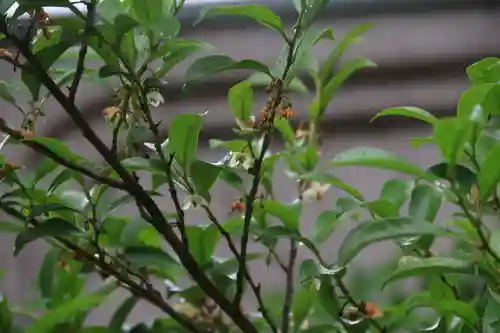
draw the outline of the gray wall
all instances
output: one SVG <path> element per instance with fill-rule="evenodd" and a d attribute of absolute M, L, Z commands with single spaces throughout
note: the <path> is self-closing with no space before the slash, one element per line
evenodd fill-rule
<path fill-rule="evenodd" d="M 407 143 L 411 137 L 428 135 L 430 129 L 415 122 L 404 121 L 398 118 L 385 118 L 369 124 L 370 117 L 383 108 L 413 104 L 443 116 L 454 112 L 458 98 L 467 85 L 464 67 L 481 57 L 499 55 L 500 41 L 494 32 L 500 31 L 500 7 L 492 1 L 443 1 L 450 4 L 446 9 L 404 11 L 386 14 L 382 11 L 365 11 L 362 17 L 353 14 L 342 16 L 326 15 L 318 25 L 332 25 L 337 36 L 341 36 L 352 27 L 362 23 L 372 22 L 374 26 L 365 39 L 351 50 L 347 57 L 364 56 L 377 63 L 379 67 L 356 75 L 340 92 L 328 110 L 329 117 L 321 129 L 326 138 L 322 153 L 325 160 L 347 148 L 358 146 L 371 146 L 386 149 L 425 166 L 437 161 L 438 155 L 433 147 L 425 146 L 416 151 Z M 204 138 L 229 137 L 232 124 L 225 99 L 228 87 L 239 78 L 238 74 L 222 75 L 196 88 L 186 97 L 179 93 L 183 73 L 190 62 L 186 62 L 171 74 L 166 92 L 167 106 L 155 111 L 156 117 L 168 120 L 174 113 L 211 111 L 205 120 Z M 208 27 L 188 28 L 183 37 L 204 40 L 216 46 L 217 52 L 229 54 L 236 59 L 252 58 L 270 63 L 281 48 L 278 37 L 268 31 L 249 25 L 218 25 L 213 23 Z M 30 284 L 43 255 L 43 244 L 32 244 L 15 260 L 11 254 L 13 236 L 0 234 L 0 266 L 8 271 L 0 290 L 18 300 L 26 300 L 30 294 Z M 40 134 L 64 139 L 75 151 L 99 159 L 98 155 L 81 137 L 68 118 L 54 102 L 46 107 L 46 117 L 40 121 Z M 86 84 L 78 98 L 78 103 L 93 125 L 94 130 L 109 140 L 100 112 L 109 101 L 109 92 Z M 336 171 L 340 177 L 361 190 L 371 199 L 377 196 L 383 180 L 397 175 L 391 173 L 368 169 L 348 168 Z M 310 230 L 317 212 L 330 207 L 340 193 L 332 189 L 321 203 L 313 204 L 304 211 L 302 226 L 304 231 Z M 394 246 L 387 244 L 379 244 L 364 252 L 358 262 L 364 265 L 372 265 L 385 258 Z M 213 197 L 213 207 L 221 219 L 226 215 L 232 191 L 219 185 Z M 257 278 L 269 286 L 284 280 L 279 270 L 272 268 L 268 271 L 263 265 L 254 265 L 252 269 Z M 294 198 L 295 187 L 282 173 L 278 173 L 275 180 L 278 198 L 288 201 Z M 8 158 L 18 163 L 33 165 L 37 159 L 31 152 L 18 147 L 7 149 Z M 298 119 L 305 117 L 309 96 L 299 94 L 293 97 Z M 324 247 L 325 253 L 333 257 L 346 230 L 336 234 Z M 91 319 L 98 321 L 107 320 L 110 310 L 123 295 L 118 295 L 101 311 L 97 311 Z M 1 116 L 17 125 L 19 118 L 15 111 L 4 103 L 0 104 Z M 147 305 L 141 305 L 133 314 L 136 321 L 158 314 Z M 14 79 L 17 75 L 3 62 L 0 66 L 1 77 Z M 328 45 L 322 44 L 316 50 L 321 59 L 329 52 Z M 208 152 L 204 146 L 202 154 L 214 159 L 218 152 Z M 258 94 L 256 105 L 265 101 L 265 95 Z M 166 199 L 163 207 L 170 208 L 172 204 Z M 301 256 L 307 256 L 306 251 L 301 251 Z"/>

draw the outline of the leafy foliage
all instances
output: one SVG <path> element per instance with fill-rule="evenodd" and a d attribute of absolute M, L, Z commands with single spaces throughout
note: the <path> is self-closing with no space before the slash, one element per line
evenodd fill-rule
<path fill-rule="evenodd" d="M 500 113 L 500 58 L 487 57 L 465 69 L 471 85 L 460 97 L 455 117 L 440 118 L 416 106 L 402 106 L 382 110 L 373 119 L 399 115 L 427 122 L 432 136 L 412 140 L 434 144 L 442 158 L 433 166 L 421 166 L 383 149 L 359 146 L 328 158 L 327 164 L 320 164 L 318 129 L 335 94 L 354 73 L 376 65 L 366 58 L 349 60 L 337 67 L 344 53 L 371 25 L 358 26 L 337 41 L 331 29 L 315 30 L 313 22 L 328 0 L 292 0 L 299 14 L 291 30 L 268 7 L 252 4 L 207 7 L 201 11 L 197 24 L 220 15 L 231 15 L 257 23 L 281 35 L 283 48 L 273 65 L 216 53 L 197 58 L 185 73 L 185 85 L 192 85 L 228 70 L 249 70 L 249 79 L 236 83 L 228 92 L 228 111 L 235 117 L 234 140 L 210 139 L 210 148 L 226 151 L 226 156 L 216 163 L 201 159 L 198 145 L 206 114 L 194 113 L 175 115 L 167 126 L 153 121 L 155 108 L 165 102 L 161 92 L 164 77 L 182 61 L 212 47 L 202 42 L 178 38 L 181 24 L 177 16 L 185 0 L 87 0 L 85 13 L 68 0 L 22 0 L 12 17 L 1 16 L 0 32 L 23 56 L 18 58 L 2 48 L 2 58 L 20 69 L 27 107 L 20 106 L 14 87 L 0 81 L 0 97 L 23 114 L 21 125 L 0 117 L 0 129 L 4 134 L 0 147 L 23 145 L 44 156 L 40 164 L 29 174 L 0 154 L 0 181 L 6 190 L 0 197 L 0 210 L 9 218 L 0 222 L 0 232 L 15 234 L 14 257 L 34 241 L 42 239 L 49 244 L 36 281 L 39 297 L 36 311 L 24 304 L 15 305 L 5 297 L 0 298 L 0 332 L 5 333 L 74 332 L 78 333 L 243 332 L 343 333 L 416 331 L 466 333 L 498 332 L 500 303 L 500 233 L 496 225 L 485 225 L 486 218 L 499 218 L 500 140 L 497 117 Z M 48 99 L 56 100 L 106 162 L 103 166 L 77 154 L 61 140 L 36 135 L 36 126 Z M 107 144 L 94 132 L 74 103 L 82 79 L 103 82 L 118 78 L 117 102 L 102 111 L 113 140 Z M 379 197 L 369 201 L 361 192 L 334 175 L 338 168 L 355 166 L 389 170 L 402 175 L 382 184 Z M 397 260 L 366 276 L 356 275 L 355 260 L 372 244 L 390 240 L 398 249 Z M 283 294 L 275 300 L 266 296 L 247 265 L 254 259 L 279 266 L 284 276 Z M 87 316 L 119 287 L 132 294 L 119 305 L 107 326 L 86 326 Z M 308 74 L 315 85 L 306 123 L 294 130 L 289 119 L 294 116 L 291 91 L 308 91 L 300 77 Z M 310 233 L 304 232 L 302 213 L 311 201 L 321 200 L 331 186 L 345 192 L 328 210 L 319 213 Z M 296 200 L 284 203 L 275 197 L 272 180 L 278 162 L 297 185 Z M 129 316 L 140 300 L 146 300 L 164 312 L 164 317 L 125 329 Z M 336 255 L 323 254 L 320 247 L 341 227 L 350 227 Z M 398 280 L 418 277 L 424 285 L 406 296 L 394 287 Z M 19 37 L 14 30 L 20 15 L 27 14 L 37 34 Z M 43 8 L 50 6 L 66 7 L 76 15 L 74 20 L 51 19 Z M 320 64 L 311 51 L 319 41 L 335 42 L 324 63 Z M 213 187 L 220 184 L 231 185 L 239 194 L 234 198 L 213 198 Z M 264 84 L 269 98 L 256 117 L 255 89 Z M 442 255 L 435 254 L 434 242 L 445 237 L 456 246 Z M 99 273 L 103 284 L 95 291 L 83 289 L 90 273 Z M 223 200 L 230 215 L 221 218 L 212 211 L 211 201 Z M 166 212 L 155 200 L 166 189 L 174 210 Z M 376 283 L 388 298 L 383 306 L 375 302 L 382 294 L 362 289 Z M 19 313 L 34 317 L 31 325 L 21 327 L 14 317 Z M 444 219 L 439 213 L 444 203 L 455 206 L 457 212 Z M 200 209 L 204 218 L 195 225 L 186 212 Z M 83 66 L 90 56 L 102 60 L 100 69 Z M 224 259 L 216 256 L 219 245 L 227 246 L 232 254 Z M 285 144 L 280 151 L 270 151 L 271 142 L 281 138 Z M 243 297 L 254 297 L 258 307 L 242 306 Z M 151 188 L 139 181 L 138 173 L 150 175 Z M 156 290 L 151 281 L 162 279 L 168 290 Z M 277 245 L 290 245 L 286 257 L 277 253 Z M 0 8 L 4 14 L 15 1 L 0 1 Z M 120 214 L 122 207 L 135 207 L 134 214 Z M 261 252 L 250 252 L 249 243 L 259 243 Z M 482 288 L 470 290 L 467 278 Z M 432 309 L 433 316 L 415 310 L 422 308 Z M 368 220 L 358 221 L 360 213 L 368 213 Z M 169 138 L 164 138 L 162 129 L 168 128 Z"/>

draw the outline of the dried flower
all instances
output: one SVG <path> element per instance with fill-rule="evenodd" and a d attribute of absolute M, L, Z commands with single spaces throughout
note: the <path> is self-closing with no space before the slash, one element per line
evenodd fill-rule
<path fill-rule="evenodd" d="M 324 196 L 327 190 L 329 189 L 330 185 L 328 184 L 322 184 L 318 182 L 317 182 L 312 181 L 309 185 L 307 189 L 302 193 L 303 200 L 310 201 L 321 201 Z"/>
<path fill-rule="evenodd" d="M 109 106 L 111 107 L 106 107 L 106 108 L 102 110 L 102 114 L 109 118 L 113 117 L 118 111 L 119 113 L 119 108 L 115 106 Z"/>
<path fill-rule="evenodd" d="M 239 119 L 237 117 L 236 122 L 241 130 L 253 130 L 255 125 L 255 118 L 256 117 L 252 116 L 245 120 Z"/>
<path fill-rule="evenodd" d="M 374 302 L 364 302 L 364 310 L 363 312 L 368 316 L 374 318 L 378 318 L 383 316 L 383 313 L 380 308 L 378 304 Z"/>
<path fill-rule="evenodd" d="M 245 204 L 240 200 L 238 201 L 236 201 L 231 204 L 231 213 L 244 213 L 245 211 Z"/>
<path fill-rule="evenodd" d="M 295 111 L 290 108 L 291 107 L 287 107 L 280 110 L 280 116 L 283 118 L 287 119 L 295 115 Z"/>
<path fill-rule="evenodd" d="M 19 133 L 24 139 L 30 138 L 34 137 L 34 133 L 30 131 L 22 130 L 20 130 Z"/>

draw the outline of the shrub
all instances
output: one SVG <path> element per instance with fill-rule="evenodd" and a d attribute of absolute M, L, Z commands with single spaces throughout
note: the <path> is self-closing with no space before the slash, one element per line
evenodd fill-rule
<path fill-rule="evenodd" d="M 247 70 L 249 78 L 236 84 L 228 91 L 228 106 L 235 119 L 234 141 L 210 140 L 211 148 L 225 149 L 227 156 L 216 163 L 200 159 L 196 151 L 205 113 L 176 114 L 168 124 L 168 139 L 163 134 L 163 125 L 155 121 L 155 108 L 164 101 L 160 91 L 170 70 L 190 56 L 209 48 L 206 43 L 178 38 L 180 23 L 176 17 L 185 0 L 82 0 L 85 10 L 66 0 L 22 0 L 12 17 L 3 16 L 0 27 L 3 38 L 16 50 L 1 49 L 2 59 L 20 70 L 23 94 L 30 107 L 17 104 L 12 85 L 1 82 L 1 97 L 23 113 L 21 125 L 0 117 L 0 130 L 6 134 L 0 146 L 23 145 L 44 156 L 41 163 L 29 173 L 0 156 L 1 180 L 5 189 L 0 199 L 0 209 L 10 218 L 0 224 L 3 232 L 15 232 L 14 256 L 19 254 L 27 244 L 42 238 L 50 245 L 36 279 L 40 298 L 35 309 L 12 305 L 4 296 L 0 304 L 0 329 L 1 333 L 96 332 L 310 332 L 392 332 L 422 330 L 436 332 L 497 332 L 499 323 L 500 234 L 495 225 L 499 215 L 500 146 L 497 117 L 500 113 L 500 58 L 486 58 L 466 68 L 471 86 L 460 96 L 456 116 L 439 119 L 418 107 L 399 107 L 381 111 L 374 118 L 397 115 L 428 122 L 433 131 L 429 137 L 411 139 L 414 145 L 434 144 L 442 154 L 438 163 L 425 169 L 385 150 L 367 147 L 353 148 L 319 164 L 320 126 L 332 98 L 342 83 L 358 70 L 375 65 L 363 57 L 338 64 L 344 52 L 369 26 L 357 27 L 337 41 L 331 29 L 316 30 L 311 25 L 328 0 L 294 1 L 299 16 L 293 28 L 288 30 L 268 7 L 252 4 L 205 8 L 198 19 L 231 14 L 263 25 L 282 37 L 284 46 L 273 67 L 251 59 L 236 60 L 222 54 L 196 58 L 184 75 L 187 90 L 208 77 L 229 70 Z M 352 261 L 367 245 L 388 240 L 400 246 L 398 267 L 383 266 L 383 293 L 397 280 L 421 276 L 424 285 L 405 297 L 383 306 L 355 295 L 345 280 L 346 273 L 353 271 Z M 45 101 L 55 99 L 105 161 L 104 165 L 73 152 L 62 140 L 37 135 L 37 120 L 43 116 Z M 75 102 L 81 80 L 118 80 L 116 103 L 102 110 L 113 139 L 107 143 L 93 130 Z M 412 178 L 393 178 L 383 184 L 379 199 L 371 200 L 331 172 L 348 165 L 392 170 Z M 266 296 L 247 265 L 252 259 L 277 264 L 284 273 L 283 295 L 275 299 Z M 320 200 L 330 186 L 345 192 L 333 208 L 319 214 L 311 234 L 302 232 L 301 211 L 311 201 Z M 131 294 L 117 309 L 108 326 L 84 326 L 86 317 L 119 287 Z M 295 115 L 291 91 L 307 89 L 297 75 L 306 74 L 314 84 L 314 95 L 309 105 L 306 122 L 294 130 L 289 119 Z M 296 201 L 284 203 L 273 196 L 273 173 L 278 160 L 297 185 Z M 227 203 L 229 217 L 216 216 L 211 207 L 213 184 L 221 182 L 238 190 L 241 196 Z M 165 313 L 164 317 L 126 329 L 127 317 L 140 299 L 149 302 Z M 322 255 L 320 248 L 341 224 L 352 223 L 335 259 Z M 320 64 L 311 52 L 315 43 L 334 40 L 334 45 L 325 63 Z M 46 6 L 69 7 L 76 19 L 52 18 L 42 9 Z M 449 238 L 455 246 L 441 256 L 432 251 L 436 239 Z M 156 202 L 165 189 L 176 210 L 167 213 Z M 90 274 L 98 273 L 103 283 L 94 291 L 83 290 Z M 269 96 L 265 105 L 254 105 L 253 92 L 263 86 Z M 455 213 L 444 220 L 436 217 L 444 202 L 456 206 Z M 206 218 L 201 225 L 188 220 L 185 211 L 199 209 Z M 232 255 L 221 260 L 213 254 L 220 243 L 228 247 Z M 133 204 L 137 216 L 121 216 L 116 209 Z M 22 14 L 28 14 L 27 34 L 16 29 Z M 287 257 L 279 256 L 275 250 L 278 243 L 289 244 Z M 31 325 L 18 325 L 15 314 L 30 315 Z M 85 64 L 85 60 L 97 55 L 102 65 L 97 69 Z M 261 253 L 249 252 L 249 243 L 258 243 L 266 250 Z M 282 150 L 270 151 L 272 141 L 282 140 Z M 242 306 L 243 297 L 255 299 L 257 306 Z M 151 281 L 164 280 L 167 290 L 157 289 Z M 356 221 L 360 211 L 372 216 L 366 221 Z M 4 12 L 15 1 L 1 1 Z M 308 254 L 304 261 L 297 260 L 299 250 Z M 182 287 L 176 284 L 187 277 L 190 282 Z"/>

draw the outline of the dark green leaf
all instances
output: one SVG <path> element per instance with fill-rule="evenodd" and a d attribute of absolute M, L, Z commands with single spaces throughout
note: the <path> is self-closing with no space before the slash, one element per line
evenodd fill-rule
<path fill-rule="evenodd" d="M 367 221 L 358 225 L 347 234 L 342 243 L 339 252 L 339 260 L 341 265 L 345 265 L 353 259 L 366 247 L 371 244 L 385 240 L 416 236 L 429 235 L 436 235 L 447 236 L 446 230 L 438 226 L 427 221 L 406 217 L 393 217 L 374 221 Z"/>
<path fill-rule="evenodd" d="M 342 213 L 332 210 L 328 210 L 321 213 L 317 218 L 315 227 L 313 231 L 312 241 L 318 245 L 328 240 L 330 236 L 331 236 L 338 226 L 341 219 Z"/>
<path fill-rule="evenodd" d="M 202 127 L 201 116 L 194 114 L 183 114 L 175 116 L 172 120 L 169 131 L 169 148 L 183 169 L 187 171 L 195 158 L 198 145 L 198 137 Z"/>
<path fill-rule="evenodd" d="M 329 162 L 331 166 L 364 166 L 395 171 L 419 177 L 425 177 L 426 175 L 424 170 L 403 158 L 378 148 L 363 147 L 359 148 L 355 148 L 342 152 Z"/>
<path fill-rule="evenodd" d="M 17 256 L 24 247 L 29 243 L 39 238 L 46 237 L 62 237 L 66 236 L 79 235 L 83 232 L 71 223 L 67 221 L 60 218 L 53 218 L 44 221 L 38 224 L 37 226 L 28 228 L 17 236 L 14 247 L 14 255 Z"/>
<path fill-rule="evenodd" d="M 83 213 L 69 206 L 57 203 L 48 203 L 46 204 L 34 205 L 31 209 L 28 216 L 28 219 L 32 219 L 52 212 L 64 210 L 76 213 Z"/>
<path fill-rule="evenodd" d="M 185 78 L 188 83 L 201 80 L 207 77 L 224 71 L 231 70 L 243 69 L 261 72 L 269 74 L 269 69 L 262 63 L 252 60 L 246 60 L 236 61 L 229 57 L 224 55 L 213 55 L 197 59 L 187 70 Z"/>
<path fill-rule="evenodd" d="M 363 206 L 367 208 L 371 213 L 373 215 L 380 216 L 378 217 L 385 218 L 399 216 L 398 208 L 391 200 L 381 198 L 381 199 L 376 200 L 363 203 Z"/>
<path fill-rule="evenodd" d="M 400 260 L 400 263 L 397 269 L 392 272 L 382 285 L 383 288 L 390 283 L 397 280 L 409 277 L 426 275 L 424 276 L 444 274 L 474 274 L 474 263 L 469 261 L 460 260 L 455 258 L 437 257 L 421 258 L 411 257 L 404 260 Z"/>
<path fill-rule="evenodd" d="M 319 277 L 320 273 L 320 269 L 315 261 L 311 259 L 307 259 L 302 262 L 300 266 L 299 271 L 300 282 L 302 283 L 306 283 L 312 281 L 312 279 Z"/>
<path fill-rule="evenodd" d="M 97 307 L 104 301 L 108 294 L 104 292 L 97 292 L 93 293 L 85 293 L 75 298 L 71 298 L 53 309 L 47 312 L 41 317 L 31 326 L 26 331 L 26 333 L 52 333 L 54 328 L 57 324 L 65 322 L 77 315 L 84 313 Z"/>
<path fill-rule="evenodd" d="M 50 299 L 52 296 L 52 292 L 54 284 L 54 271 L 57 263 L 59 259 L 60 251 L 59 249 L 53 248 L 48 251 L 45 255 L 42 265 L 38 274 L 38 287 L 40 291 L 41 297 L 44 299 Z"/>
<path fill-rule="evenodd" d="M 483 122 L 487 120 L 489 110 L 485 109 L 484 103 L 486 96 L 495 84 L 482 84 L 480 85 L 472 86 L 464 92 L 461 95 L 458 102 L 457 116 L 464 119 L 471 120 L 477 117 L 479 117 Z"/>
<path fill-rule="evenodd" d="M 197 193 L 204 197 L 209 196 L 210 190 L 215 183 L 222 169 L 221 167 L 204 161 L 196 160 L 191 164 L 190 171 L 190 175 L 193 183 L 195 187 Z"/>
<path fill-rule="evenodd" d="M 0 295 L 0 332 L 5 333 L 10 333 L 13 327 L 13 322 L 12 313 L 9 306 L 9 303 L 6 297 L 2 295 Z"/>
<path fill-rule="evenodd" d="M 135 307 L 139 300 L 136 296 L 131 296 L 126 299 L 116 311 L 111 319 L 110 323 L 108 327 L 109 333 L 122 333 L 122 328 L 126 321 L 130 313 Z"/>
<path fill-rule="evenodd" d="M 317 296 L 316 285 L 315 283 L 308 283 L 303 285 L 301 289 L 297 292 L 295 294 L 293 299 L 292 308 L 294 327 L 300 327 L 302 323 L 309 315 L 311 311 Z"/>
<path fill-rule="evenodd" d="M 401 179 L 392 179 L 386 182 L 385 182 L 382 188 L 380 195 L 380 199 L 385 199 L 390 201 L 394 204 L 398 211 L 403 206 L 406 201 L 411 190 L 411 184 L 409 181 Z"/>
<path fill-rule="evenodd" d="M 39 166 L 36 168 L 35 175 L 33 182 L 33 185 L 35 185 L 42 179 L 57 168 L 59 164 L 50 158 L 44 157 L 41 162 Z"/>
<path fill-rule="evenodd" d="M 472 185 L 476 183 L 476 175 L 468 168 L 464 166 L 459 164 L 453 166 L 454 174 L 454 178 L 450 178 L 449 171 L 452 166 L 446 163 L 442 163 L 431 166 L 427 171 L 438 178 L 447 180 L 451 182 L 456 182 L 462 188 L 465 193 L 469 194 Z"/>
<path fill-rule="evenodd" d="M 455 164 L 458 160 L 463 151 L 465 143 L 466 143 L 471 129 L 470 122 L 468 119 L 451 117 L 449 118 L 441 118 L 438 122 L 434 124 L 434 134 L 435 140 L 444 158 L 451 164 Z"/>
<path fill-rule="evenodd" d="M 218 243 L 220 236 L 218 229 L 213 224 L 208 226 L 192 226 L 186 227 L 186 232 L 189 242 L 189 252 L 201 266 L 203 266 L 209 263 Z"/>
<path fill-rule="evenodd" d="M 72 150 L 63 142 L 59 140 L 53 138 L 45 137 L 35 137 L 33 138 L 29 138 L 23 139 L 23 141 L 36 143 L 46 148 L 57 156 L 73 162 L 80 162 L 86 159 L 72 152 Z"/>
<path fill-rule="evenodd" d="M 228 101 L 229 107 L 232 112 L 236 118 L 245 121 L 249 119 L 253 114 L 252 110 L 253 106 L 253 90 L 250 83 L 246 81 L 243 81 L 233 86 L 229 91 L 228 96 Z"/>
<path fill-rule="evenodd" d="M 0 221 L 0 232 L 4 233 L 13 232 L 17 233 L 22 231 L 23 229 L 24 231 L 24 226 L 20 225 L 5 221 Z"/>
<path fill-rule="evenodd" d="M 438 213 L 442 203 L 442 193 L 435 186 L 427 184 L 419 184 L 414 187 L 411 193 L 411 197 L 408 211 L 410 216 L 420 220 L 420 219 L 432 222 L 436 217 Z"/>
<path fill-rule="evenodd" d="M 318 296 L 319 302 L 325 311 L 332 319 L 336 320 L 340 320 L 339 316 L 341 311 L 341 306 L 337 298 L 335 290 L 331 282 L 329 277 L 322 277 L 320 283 L 320 287 L 318 292 Z"/>
<path fill-rule="evenodd" d="M 416 107 L 406 106 L 402 106 L 404 107 L 399 107 L 386 109 L 377 113 L 377 115 L 372 118 L 370 122 L 380 117 L 389 115 L 394 116 L 401 116 L 409 118 L 412 118 L 426 122 L 430 124 L 434 124 L 439 120 L 433 115 L 427 111 Z"/>
<path fill-rule="evenodd" d="M 176 276 L 182 272 L 181 267 L 177 261 L 173 259 L 170 255 L 160 249 L 160 248 L 148 246 L 130 246 L 124 249 L 124 253 L 125 257 L 134 265 L 138 267 L 148 267 L 146 268 L 154 267 L 159 269 L 167 275 Z"/>
<path fill-rule="evenodd" d="M 284 36 L 285 32 L 280 18 L 267 7 L 263 5 L 251 4 L 246 4 L 244 5 L 222 6 L 207 6 L 201 11 L 200 15 L 195 24 L 197 24 L 204 19 L 218 15 L 231 15 L 245 17 L 256 21 L 263 25 L 271 28 L 277 31 Z"/>
<path fill-rule="evenodd" d="M 299 202 L 288 205 L 282 204 L 281 202 L 269 200 L 264 200 L 262 204 L 264 211 L 276 217 L 282 221 L 287 227 L 297 230 L 299 230 L 300 225 L 300 221 L 302 209 L 302 204 Z"/>
<path fill-rule="evenodd" d="M 498 144 L 487 153 L 478 173 L 477 178 L 480 195 L 481 200 L 487 200 L 490 196 L 496 189 L 500 180 L 500 169 L 498 166 L 500 159 L 500 144 Z"/>

